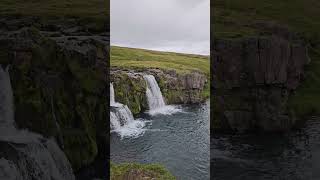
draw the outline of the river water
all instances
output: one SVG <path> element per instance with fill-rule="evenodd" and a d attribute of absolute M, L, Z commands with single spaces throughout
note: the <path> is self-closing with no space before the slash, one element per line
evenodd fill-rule
<path fill-rule="evenodd" d="M 210 176 L 210 147 L 209 143 L 210 139 L 209 126 L 209 102 L 201 105 L 183 106 L 178 107 L 181 110 L 169 115 L 158 114 L 152 116 L 148 114 L 142 114 L 139 120 L 146 119 L 146 124 L 140 136 L 126 137 L 121 137 L 115 131 L 111 133 L 110 141 L 111 153 L 110 152 L 111 161 L 117 163 L 129 162 L 148 163 L 159 163 L 163 165 L 175 176 L 180 180 L 208 180 Z"/>
<path fill-rule="evenodd" d="M 211 134 L 211 167 L 212 179 L 217 180 L 268 180 L 272 179 L 279 180 L 320 180 L 320 117 L 313 117 L 308 121 L 301 130 L 293 131 L 285 135 L 274 134 L 254 135 L 225 135 Z"/>

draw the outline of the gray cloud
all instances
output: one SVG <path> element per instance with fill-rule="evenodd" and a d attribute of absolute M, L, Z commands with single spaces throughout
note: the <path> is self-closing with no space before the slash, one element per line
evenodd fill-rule
<path fill-rule="evenodd" d="M 114 45 L 158 50 L 200 54 L 204 54 L 208 55 L 210 51 L 210 0 L 111 0 L 111 44 Z"/>

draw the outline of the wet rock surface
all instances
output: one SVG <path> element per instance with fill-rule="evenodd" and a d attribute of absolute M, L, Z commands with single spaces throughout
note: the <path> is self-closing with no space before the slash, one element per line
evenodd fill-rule
<path fill-rule="evenodd" d="M 290 41 L 284 38 L 277 36 L 256 37 L 236 39 L 229 40 L 225 39 L 216 39 L 213 46 L 214 50 L 212 76 L 213 80 L 212 84 L 214 97 L 213 115 L 211 120 L 214 129 L 226 129 L 238 131 L 256 130 L 275 131 L 282 131 L 287 130 L 295 125 L 296 119 L 293 112 L 288 106 L 288 100 L 292 94 L 304 79 L 304 66 L 310 62 L 307 47 L 303 41 Z"/>

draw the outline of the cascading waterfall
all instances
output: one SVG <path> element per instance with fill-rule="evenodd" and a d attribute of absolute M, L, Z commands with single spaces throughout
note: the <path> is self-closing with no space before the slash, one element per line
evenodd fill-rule
<path fill-rule="evenodd" d="M 75 179 L 72 168 L 68 160 L 55 141 L 56 140 L 45 138 L 38 134 L 33 133 L 26 130 L 19 130 L 14 127 L 14 107 L 13 94 L 10 81 L 9 68 L 8 66 L 4 71 L 0 64 L 0 144 L 1 148 L 0 152 L 2 156 L 0 159 L 0 179 L 23 179 L 27 180 L 36 179 L 65 180 L 73 180 Z"/>
<path fill-rule="evenodd" d="M 110 104 L 111 106 L 115 104 L 115 99 L 114 90 L 113 83 L 110 83 Z"/>
<path fill-rule="evenodd" d="M 150 110 L 158 109 L 161 108 L 165 107 L 165 104 L 161 91 L 155 78 L 153 75 L 144 75 L 144 78 L 147 83 L 147 88 L 146 93 L 148 101 L 148 103 Z"/>
<path fill-rule="evenodd" d="M 112 83 L 110 83 L 110 104 L 111 108 L 110 115 L 110 127 L 112 132 L 117 132 L 122 138 L 125 137 L 137 137 L 142 134 L 144 133 L 143 127 L 144 127 L 146 121 L 142 121 L 138 119 L 135 120 L 132 113 L 128 107 L 127 105 L 122 104 L 115 101 L 115 97 L 114 88 Z"/>
<path fill-rule="evenodd" d="M 162 94 L 157 82 L 154 76 L 152 75 L 145 75 L 143 76 L 147 84 L 146 93 L 147 98 L 149 107 L 149 113 L 150 115 L 163 114 L 170 114 L 181 111 L 173 106 L 170 106 L 166 105 Z"/>

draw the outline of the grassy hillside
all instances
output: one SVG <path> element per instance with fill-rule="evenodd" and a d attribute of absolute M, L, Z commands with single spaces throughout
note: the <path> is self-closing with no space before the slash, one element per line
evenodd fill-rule
<path fill-rule="evenodd" d="M 186 54 L 167 52 L 154 51 L 142 49 L 127 48 L 123 47 L 112 46 L 111 49 L 111 59 L 110 57 L 111 66 L 117 67 L 134 68 L 154 68 L 169 69 L 173 69 L 180 73 L 184 73 L 189 72 L 194 70 L 203 72 L 209 77 L 210 70 L 209 61 L 209 57 L 207 56 L 196 55 Z"/>
<path fill-rule="evenodd" d="M 288 27 L 291 31 L 301 33 L 310 44 L 309 52 L 312 61 L 306 68 L 306 79 L 302 86 L 299 87 L 297 93 L 291 98 L 291 102 L 290 104 L 296 111 L 301 116 L 312 113 L 320 113 L 320 41 L 320 1 L 316 0 L 240 0 L 215 0 L 213 7 L 214 12 L 212 21 L 214 29 L 214 36 L 221 38 L 235 38 L 247 36 L 253 36 L 261 33 L 261 29 L 259 29 L 254 24 L 262 21 L 276 23 Z"/>
<path fill-rule="evenodd" d="M 103 27 L 107 22 L 109 18 L 109 4 L 110 0 L 0 0 L 0 17 L 35 17 L 39 17 L 43 20 L 52 19 L 79 18 L 83 24 L 96 24 L 97 27 Z"/>
<path fill-rule="evenodd" d="M 37 0 L 0 0 L 0 15 L 30 15 L 53 16 L 68 16 L 83 17 L 87 17 L 102 18 L 107 16 L 109 12 L 109 0 Z"/>

